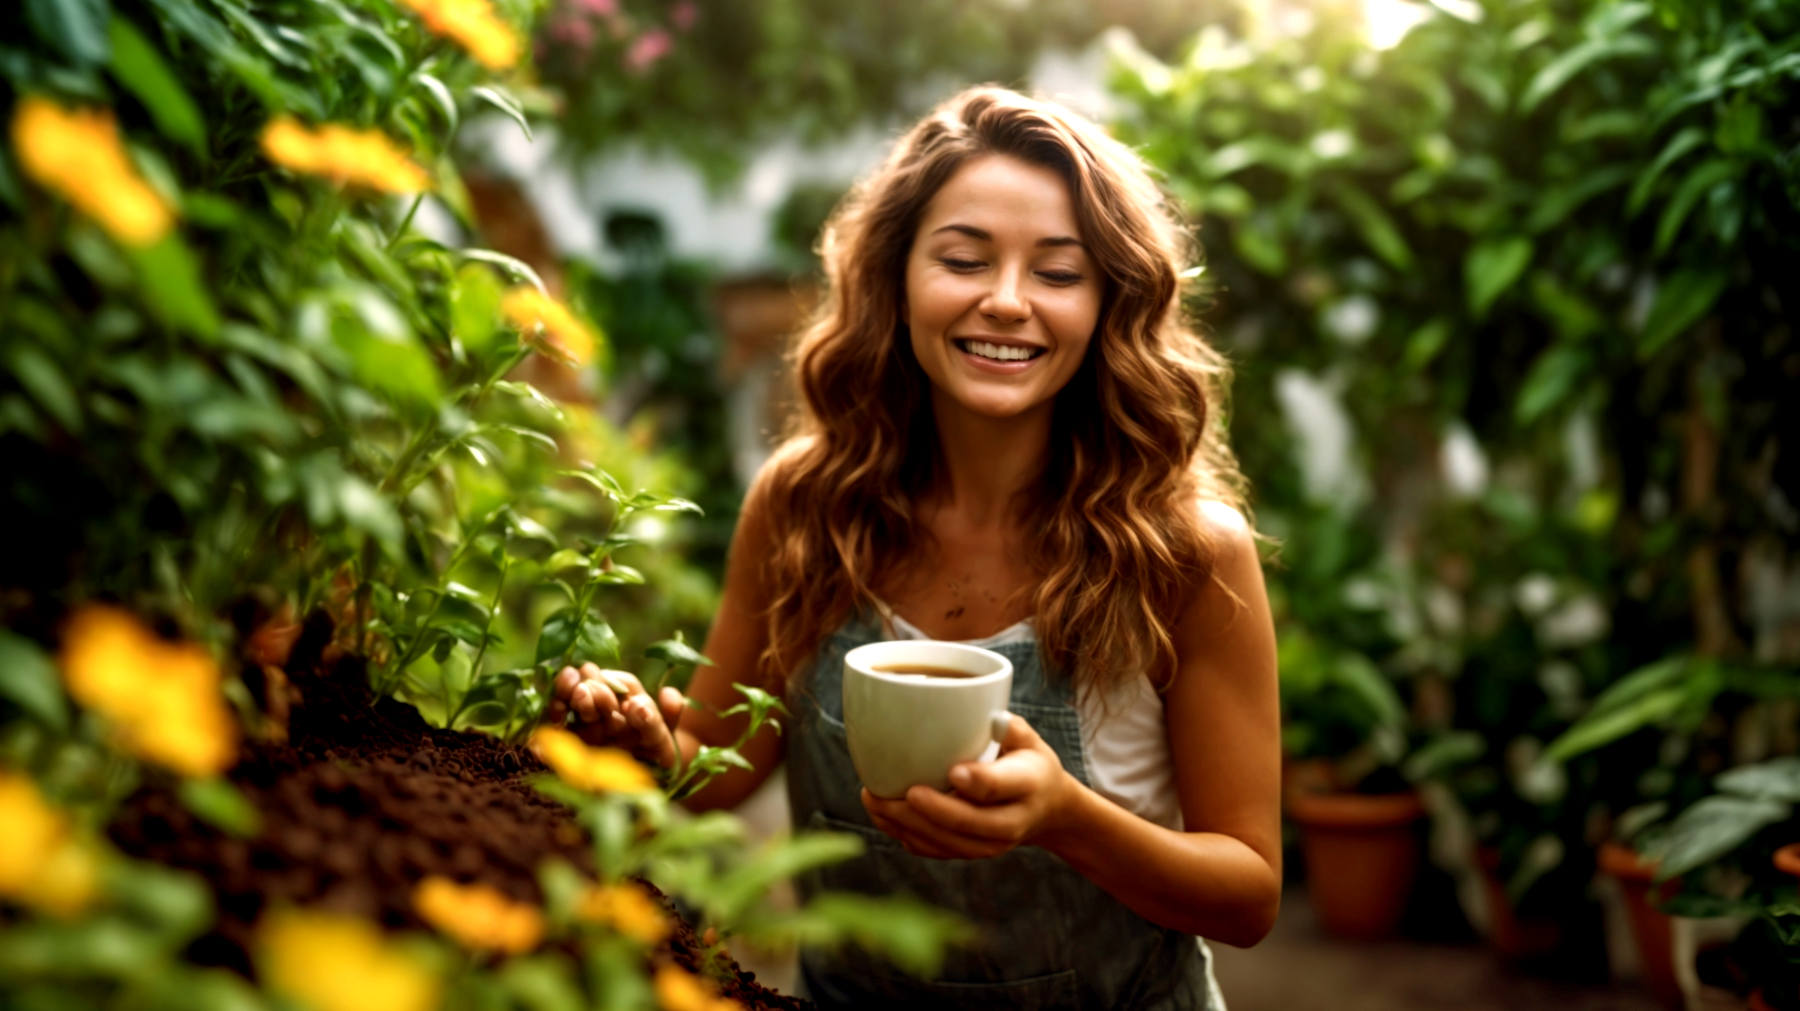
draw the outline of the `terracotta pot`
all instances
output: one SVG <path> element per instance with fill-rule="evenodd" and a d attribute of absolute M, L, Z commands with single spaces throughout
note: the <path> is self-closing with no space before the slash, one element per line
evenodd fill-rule
<path fill-rule="evenodd" d="M 1553 920 L 1520 918 L 1514 909 L 1505 884 L 1498 876 L 1500 857 L 1498 850 L 1491 847 L 1477 847 L 1477 862 L 1482 871 L 1482 880 L 1490 912 L 1489 943 L 1504 957 L 1511 960 L 1529 959 L 1549 954 L 1562 944 L 1562 926 Z"/>
<path fill-rule="evenodd" d="M 1777 870 L 1800 878 L 1800 841 L 1780 847 L 1773 855 L 1773 864 Z"/>
<path fill-rule="evenodd" d="M 1747 1011 L 1775 1011 L 1774 1007 L 1765 1000 L 1763 989 L 1759 988 L 1752 991 L 1749 996 L 1747 1002 Z"/>
<path fill-rule="evenodd" d="M 1615 878 L 1621 886 L 1632 934 L 1638 951 L 1644 979 L 1660 1005 L 1673 1011 L 1681 1011 L 1687 1005 L 1673 963 L 1673 937 L 1670 917 L 1653 904 L 1652 898 L 1667 898 L 1675 888 L 1675 882 L 1656 883 L 1655 879 L 1656 861 L 1646 861 L 1632 849 L 1609 840 L 1599 849 L 1597 862 L 1601 871 Z"/>
<path fill-rule="evenodd" d="M 1300 829 L 1309 890 L 1321 926 L 1331 934 L 1352 939 L 1372 939 L 1394 934 L 1406 906 L 1418 869 L 1421 847 L 1416 824 L 1426 811 L 1417 793 L 1378 795 L 1297 792 L 1289 798 L 1288 813 Z"/>

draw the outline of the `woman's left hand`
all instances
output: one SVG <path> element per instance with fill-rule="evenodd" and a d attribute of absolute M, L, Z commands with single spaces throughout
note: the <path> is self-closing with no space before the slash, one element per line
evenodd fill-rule
<path fill-rule="evenodd" d="M 945 794 L 923 785 L 911 787 L 903 799 L 887 800 L 875 797 L 865 788 L 860 796 L 875 825 L 915 855 L 943 859 L 974 859 L 996 856 L 1020 845 L 1037 844 L 1065 820 L 1082 786 L 1064 770 L 1056 753 L 1024 719 L 1014 714 L 997 758 L 991 762 L 963 762 L 953 767 L 948 776 L 955 793 Z"/>

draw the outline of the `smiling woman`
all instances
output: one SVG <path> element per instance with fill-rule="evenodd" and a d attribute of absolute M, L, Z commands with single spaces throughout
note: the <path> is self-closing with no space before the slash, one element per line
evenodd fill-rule
<path fill-rule="evenodd" d="M 618 706 L 568 672 L 558 686 L 591 743 L 618 743 L 637 755 L 685 753 L 737 739 L 743 720 L 729 711 L 734 681 L 784 691 L 796 715 L 785 736 L 758 732 L 743 749 L 753 768 L 729 772 L 693 798 L 694 806 L 727 806 L 745 797 L 785 755 L 795 825 L 854 833 L 868 844 L 864 856 L 805 878 L 801 890 L 915 895 L 978 923 L 982 944 L 951 956 L 937 979 L 918 980 L 881 961 L 847 952 L 803 952 L 804 985 L 822 1007 L 1222 1008 L 1202 936 L 1247 946 L 1269 930 L 1279 901 L 1278 738 L 1273 633 L 1253 535 L 1239 510 L 1241 482 L 1215 415 L 1225 368 L 1179 313 L 1187 244 L 1173 214 L 1133 153 L 1060 107 L 988 87 L 953 98 L 902 139 L 885 165 L 846 199 L 826 229 L 823 249 L 831 295 L 795 354 L 803 401 L 800 425 L 751 488 L 734 542 L 721 609 L 692 689 L 694 712 L 669 688 L 658 706 L 639 693 Z M 965 641 L 1001 653 L 1013 664 L 1008 727 L 995 760 L 952 766 L 949 794 L 918 785 L 893 800 L 863 790 L 849 756 L 842 699 L 845 653 L 869 642 L 913 638 Z"/>

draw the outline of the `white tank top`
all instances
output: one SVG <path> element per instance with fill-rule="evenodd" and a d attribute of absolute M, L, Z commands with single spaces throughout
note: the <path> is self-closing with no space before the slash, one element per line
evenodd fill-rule
<path fill-rule="evenodd" d="M 1178 831 L 1183 830 L 1183 820 L 1175 787 L 1162 699 L 1146 675 L 1141 675 L 1107 693 L 1078 691 L 1074 703 L 1079 718 L 1083 755 L 1093 790 L 1146 821 Z M 986 648 L 1036 640 L 1030 619 L 1025 619 L 991 636 L 959 643 Z M 928 639 L 932 638 L 880 601 L 876 603 L 897 639 Z"/>

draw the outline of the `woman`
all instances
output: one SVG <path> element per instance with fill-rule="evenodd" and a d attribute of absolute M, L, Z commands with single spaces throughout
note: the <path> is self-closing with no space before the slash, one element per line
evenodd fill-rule
<path fill-rule="evenodd" d="M 720 611 L 690 691 L 699 708 L 667 688 L 656 705 L 636 686 L 622 702 L 597 682 L 597 669 L 561 671 L 553 719 L 572 711 L 589 741 L 621 744 L 656 762 L 734 739 L 742 723 L 716 715 L 736 702 L 732 682 L 750 679 L 785 694 L 796 717 L 786 737 L 764 730 L 744 751 L 755 770 L 724 774 L 694 799 L 704 808 L 736 805 L 786 758 L 794 825 L 860 833 L 870 844 L 865 856 L 807 878 L 802 890 L 908 891 L 977 921 L 984 942 L 952 957 L 939 981 L 919 982 L 857 952 L 803 954 L 808 994 L 825 1006 L 1221 1008 L 1202 937 L 1250 946 L 1271 928 L 1279 903 L 1278 728 L 1274 638 L 1253 535 L 1238 510 L 1241 483 L 1215 417 L 1225 373 L 1219 358 L 1180 322 L 1181 233 L 1139 159 L 1094 126 L 1055 106 L 984 87 L 955 97 L 919 123 L 837 211 L 822 241 L 831 299 L 795 354 L 803 418 L 749 491 L 732 550 Z M 1003 652 L 1015 663 L 1011 730 L 994 761 L 957 766 L 948 795 L 919 786 L 892 802 L 861 791 L 842 739 L 840 680 L 843 653 L 863 643 L 908 636 L 967 641 Z"/>

